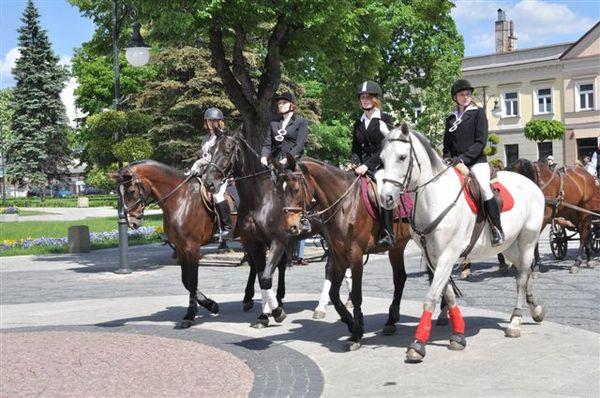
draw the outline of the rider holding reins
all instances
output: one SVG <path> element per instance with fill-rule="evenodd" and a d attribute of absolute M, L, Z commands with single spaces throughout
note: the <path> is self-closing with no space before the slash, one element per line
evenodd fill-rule
<path fill-rule="evenodd" d="M 490 167 L 483 152 L 487 141 L 488 133 L 488 122 L 484 109 L 478 107 L 472 100 L 473 87 L 467 80 L 459 79 L 451 87 L 452 98 L 456 104 L 456 110 L 447 117 L 445 123 L 445 131 L 443 145 L 443 157 L 466 177 L 470 172 L 476 179 L 480 186 L 484 201 L 485 211 L 491 223 L 491 234 L 492 246 L 497 246 L 504 243 L 504 233 L 501 226 L 500 212 L 499 207 L 494 197 L 490 184 Z"/>
<path fill-rule="evenodd" d="M 383 163 L 379 157 L 382 150 L 384 137 L 394 128 L 394 121 L 391 115 L 381 111 L 382 103 L 382 90 L 376 82 L 368 80 L 358 85 L 357 94 L 360 106 L 364 112 L 359 119 L 355 121 L 353 131 L 352 152 L 351 161 L 354 166 L 354 172 L 358 175 L 366 175 L 378 181 L 378 187 L 382 187 L 381 179 L 383 175 Z M 377 244 L 386 247 L 393 246 L 395 239 L 393 229 L 393 210 L 384 210 L 385 229 Z"/>
<path fill-rule="evenodd" d="M 197 175 L 203 174 L 207 165 L 211 162 L 213 149 L 219 136 L 225 133 L 225 126 L 223 114 L 221 110 L 217 108 L 208 108 L 204 114 L 204 128 L 208 130 L 209 134 L 205 135 L 202 139 L 201 144 L 201 154 L 200 159 L 195 162 L 191 168 L 191 172 Z M 219 217 L 220 227 L 220 236 L 223 241 L 230 237 L 232 221 L 231 220 L 231 211 L 225 195 L 228 184 L 224 183 L 213 195 L 215 203 L 215 207 Z"/>

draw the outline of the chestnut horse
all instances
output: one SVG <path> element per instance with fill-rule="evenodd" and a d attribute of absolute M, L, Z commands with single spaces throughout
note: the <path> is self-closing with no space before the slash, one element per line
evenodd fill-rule
<path fill-rule="evenodd" d="M 526 159 L 518 159 L 507 169 L 528 177 L 540 187 L 546 200 L 542 230 L 551 222 L 553 218 L 560 217 L 564 218 L 576 226 L 580 239 L 580 245 L 574 265 L 570 269 L 571 274 L 578 272 L 582 261 L 583 251 L 585 247 L 587 266 L 591 268 L 595 266 L 590 245 L 589 235 L 591 231 L 591 225 L 592 215 L 583 211 L 577 211 L 562 204 L 570 204 L 594 212 L 600 212 L 600 201 L 599 194 L 593 176 L 581 167 L 568 167 L 555 173 L 545 162 L 531 162 Z M 539 255 L 536 249 L 536 263 L 539 263 Z"/>
<path fill-rule="evenodd" d="M 201 257 L 201 247 L 212 242 L 216 228 L 213 211 L 208 209 L 201 196 L 198 181 L 191 176 L 187 177 L 174 168 L 152 160 L 146 160 L 133 163 L 120 169 L 117 178 L 119 196 L 125 212 L 127 223 L 131 228 L 136 229 L 142 225 L 145 207 L 152 201 L 157 202 L 163 213 L 164 230 L 169 240 L 174 246 L 182 272 L 182 281 L 189 294 L 189 306 L 183 319 L 176 327 L 187 328 L 193 325 L 198 311 L 198 303 L 212 313 L 219 313 L 218 304 L 198 290 L 198 262 Z M 255 275 L 251 270 L 250 276 L 253 286 Z"/>
<path fill-rule="evenodd" d="M 292 234 L 298 234 L 301 229 L 301 220 L 313 197 L 316 199 L 318 212 L 321 216 L 324 234 L 327 239 L 332 255 L 330 275 L 331 279 L 330 298 L 342 321 L 346 324 L 351 335 L 349 350 L 360 349 L 360 340 L 364 334 L 363 314 L 361 309 L 362 295 L 363 255 L 382 251 L 376 244 L 383 227 L 381 219 L 375 219 L 370 216 L 362 196 L 359 182 L 354 174 L 305 156 L 298 161 L 288 155 L 285 169 L 276 163 L 274 164 L 279 170 L 281 183 L 283 187 L 286 216 L 285 221 L 286 229 Z M 395 333 L 400 314 L 400 303 L 407 276 L 405 269 L 403 254 L 406 246 L 411 237 L 408 222 L 396 222 L 394 226 L 395 244 L 389 251 L 388 255 L 393 273 L 394 291 L 393 300 L 389 308 L 388 318 L 383 329 L 383 335 L 391 335 Z M 351 299 L 354 307 L 352 316 L 340 299 L 339 289 L 345 273 L 349 266 L 352 273 Z"/>

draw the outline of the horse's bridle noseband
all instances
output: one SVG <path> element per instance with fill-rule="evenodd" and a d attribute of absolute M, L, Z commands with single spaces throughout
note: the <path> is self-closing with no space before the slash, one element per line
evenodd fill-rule
<path fill-rule="evenodd" d="M 398 187 L 401 195 L 405 193 L 407 188 L 411 181 L 414 164 L 413 159 L 416 159 L 419 170 L 421 170 L 421 166 L 419 161 L 416 156 L 414 146 L 411 138 L 409 134 L 407 138 L 402 137 L 398 138 L 391 138 L 387 139 L 387 143 L 394 142 L 403 142 L 408 143 L 410 147 L 409 154 L 409 164 L 407 172 L 402 182 L 394 179 L 388 178 L 383 178 L 382 181 L 384 184 L 389 183 Z"/>

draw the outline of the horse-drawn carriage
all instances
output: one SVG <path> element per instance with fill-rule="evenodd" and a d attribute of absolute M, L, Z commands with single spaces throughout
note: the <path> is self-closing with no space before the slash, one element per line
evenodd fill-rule
<path fill-rule="evenodd" d="M 557 217 L 552 219 L 549 232 L 549 241 L 551 250 L 554 257 L 558 260 L 562 260 L 566 257 L 569 241 L 580 241 L 579 233 L 576 226 L 568 220 L 561 217 Z M 600 254 L 600 217 L 593 215 L 590 227 L 590 232 L 588 237 L 591 249 L 596 254 Z"/>

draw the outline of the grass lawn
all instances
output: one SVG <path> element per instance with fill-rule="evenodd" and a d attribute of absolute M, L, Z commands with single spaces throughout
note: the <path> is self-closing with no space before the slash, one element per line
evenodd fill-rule
<path fill-rule="evenodd" d="M 0 224 L 0 241 L 42 238 L 63 238 L 67 236 L 68 226 L 79 225 L 88 225 L 90 232 L 109 232 L 117 229 L 117 217 L 107 217 L 105 218 L 87 218 L 82 220 L 66 221 L 32 221 L 4 223 Z M 56 253 L 67 253 L 68 249 L 67 244 L 62 245 L 22 247 L 12 247 L 8 249 L 0 249 L 0 257 L 6 256 L 47 254 Z M 161 242 L 157 234 L 149 236 L 137 236 L 129 238 L 129 245 L 136 245 Z M 118 247 L 118 239 L 109 239 L 91 243 L 92 250 L 114 247 Z M 162 214 L 145 216 L 143 225 L 153 227 L 162 226 Z"/>
<path fill-rule="evenodd" d="M 88 225 L 90 232 L 101 232 L 117 230 L 117 217 L 105 217 L 103 218 L 88 218 L 80 220 L 60 221 L 33 221 L 11 222 L 0 224 L 0 241 L 5 240 L 14 240 L 45 237 L 59 238 L 67 236 L 68 226 L 79 225 Z M 162 226 L 162 214 L 144 216 L 144 226 Z"/>
<path fill-rule="evenodd" d="M 19 208 L 19 216 L 24 216 L 43 215 L 54 215 L 58 213 L 35 210 L 26 210 L 21 208 L 20 210 Z"/>

